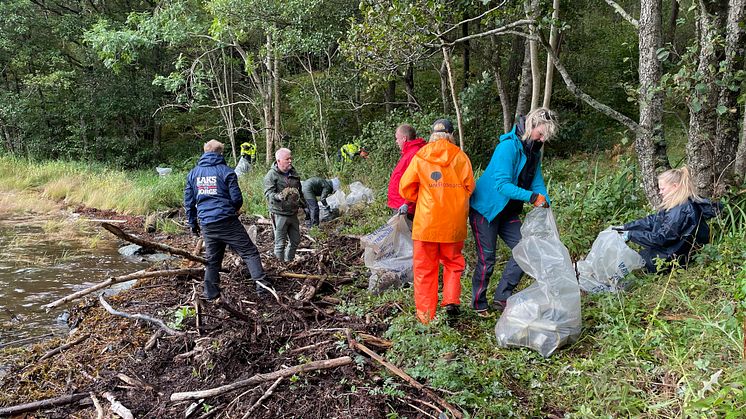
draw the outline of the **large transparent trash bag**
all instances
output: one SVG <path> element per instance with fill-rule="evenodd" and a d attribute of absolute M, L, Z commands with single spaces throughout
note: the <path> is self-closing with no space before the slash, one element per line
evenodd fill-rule
<path fill-rule="evenodd" d="M 600 232 L 585 260 L 578 261 L 577 266 L 580 289 L 590 293 L 609 292 L 617 292 L 620 288 L 620 281 L 632 271 L 644 267 L 644 260 L 639 254 L 628 246 L 618 232 L 609 228 Z"/>
<path fill-rule="evenodd" d="M 386 224 L 375 231 L 361 238 L 361 243 L 364 249 L 364 263 L 371 271 L 371 275 L 368 288 L 371 293 L 377 294 L 389 288 L 399 287 L 405 284 L 411 284 L 413 280 L 412 264 L 413 260 L 413 244 L 411 236 L 411 230 L 405 216 L 395 215 L 388 220 Z"/>
<path fill-rule="evenodd" d="M 365 186 L 361 182 L 357 181 L 349 185 L 350 192 L 347 196 L 346 201 L 348 206 L 352 206 L 356 204 L 371 204 L 374 200 L 374 194 L 373 190 Z"/>
<path fill-rule="evenodd" d="M 348 208 L 345 193 L 340 189 L 335 192 L 326 198 L 327 203 L 330 209 L 337 209 L 340 214 L 346 212 Z"/>
<path fill-rule="evenodd" d="M 250 162 L 247 158 L 241 157 L 234 171 L 238 177 L 240 177 L 252 171 L 252 165 Z"/>
<path fill-rule="evenodd" d="M 548 357 L 563 345 L 576 341 L 581 331 L 581 315 L 580 292 L 569 253 L 560 240 L 555 221 L 550 208 L 537 208 L 529 212 L 521 229 L 522 239 L 513 250 L 513 257 L 525 273 L 535 278 L 536 282 L 507 299 L 507 305 L 495 328 L 498 344 L 503 347 L 526 347 L 536 350 L 544 357 Z"/>

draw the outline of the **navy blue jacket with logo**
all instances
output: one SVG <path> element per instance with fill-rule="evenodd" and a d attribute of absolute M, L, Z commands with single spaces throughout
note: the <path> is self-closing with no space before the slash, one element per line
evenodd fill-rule
<path fill-rule="evenodd" d="M 198 218 L 201 225 L 208 224 L 232 217 L 236 217 L 243 202 L 237 176 L 232 168 L 227 165 L 223 155 L 211 152 L 206 152 L 201 157 L 195 168 L 191 170 L 187 176 L 187 181 L 184 193 L 184 205 L 190 226 L 195 226 Z"/>
<path fill-rule="evenodd" d="M 710 231 L 707 221 L 715 216 L 719 210 L 719 203 L 713 203 L 705 199 L 696 201 L 691 199 L 669 210 L 663 210 L 641 219 L 624 224 L 623 229 L 629 231 L 629 240 L 651 250 L 654 256 L 670 261 L 675 258 L 683 258 L 679 262 L 686 263 L 693 248 L 709 243 Z"/>

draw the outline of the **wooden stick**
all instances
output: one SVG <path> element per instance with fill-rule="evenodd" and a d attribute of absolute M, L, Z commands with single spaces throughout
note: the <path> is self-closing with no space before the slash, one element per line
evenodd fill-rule
<path fill-rule="evenodd" d="M 309 279 L 322 280 L 328 278 L 325 276 L 319 275 L 305 274 L 301 274 L 289 272 L 281 272 L 279 275 L 282 277 L 292 278 L 299 279 Z"/>
<path fill-rule="evenodd" d="M 61 305 L 115 284 L 132 280 L 165 276 L 192 275 L 197 275 L 202 273 L 205 269 L 200 268 L 196 269 L 183 269 L 171 270 L 149 271 L 143 270 L 117 277 L 116 276 L 80 291 L 74 293 L 48 304 L 41 306 L 48 310 L 55 308 Z"/>
<path fill-rule="evenodd" d="M 301 352 L 305 350 L 315 348 L 319 346 L 333 342 L 332 340 L 326 340 L 324 341 L 318 342 L 314 344 L 309 345 L 302 347 L 296 348 L 292 350 L 289 351 L 290 354 Z"/>
<path fill-rule="evenodd" d="M 127 233 L 118 227 L 108 223 L 101 223 L 102 227 L 116 236 L 122 239 L 147 248 L 157 249 L 176 255 L 181 256 L 187 259 L 204 264 L 207 264 L 207 259 L 188 252 L 188 251 L 163 244 L 143 239 Z"/>
<path fill-rule="evenodd" d="M 171 401 L 193 400 L 197 399 L 217 396 L 241 388 L 277 379 L 281 377 L 288 377 L 299 373 L 317 370 L 333 368 L 348 365 L 353 363 L 352 357 L 344 356 L 335 359 L 315 361 L 272 372 L 271 373 L 257 374 L 247 379 L 241 380 L 227 385 L 205 390 L 190 392 L 173 393 L 170 397 Z"/>
<path fill-rule="evenodd" d="M 453 406 L 425 386 L 414 379 L 399 368 L 387 361 L 379 355 L 368 348 L 364 345 L 351 338 L 351 346 L 360 350 L 368 355 L 379 363 L 417 389 L 423 392 L 449 411 L 454 418 L 463 418 L 463 414 Z"/>
<path fill-rule="evenodd" d="M 148 351 L 152 349 L 156 346 L 158 339 L 163 335 L 163 331 L 164 330 L 158 329 L 145 344 L 143 350 Z"/>
<path fill-rule="evenodd" d="M 110 410 L 114 413 L 118 415 L 123 419 L 134 419 L 134 417 L 130 410 L 123 405 L 118 401 L 116 399 L 113 394 L 109 392 L 106 392 L 102 394 L 111 404 Z"/>
<path fill-rule="evenodd" d="M 73 346 L 82 342 L 87 339 L 91 335 L 85 334 L 72 342 L 62 345 L 45 353 L 45 354 L 40 357 L 38 361 L 42 361 L 55 355 Z"/>
<path fill-rule="evenodd" d="M 242 419 L 246 419 L 250 417 L 250 415 L 254 410 L 260 406 L 262 402 L 272 395 L 275 389 L 284 378 L 285 377 L 279 377 L 268 389 L 249 409 L 242 417 Z"/>
<path fill-rule="evenodd" d="M 24 338 L 9 342 L 1 344 L 0 345 L 0 349 L 10 346 L 15 345 L 25 344 L 31 342 L 53 336 L 53 334 L 52 333 L 48 333 L 43 335 Z"/>
<path fill-rule="evenodd" d="M 140 380 L 126 375 L 121 373 L 119 373 L 115 376 L 122 381 L 132 386 L 149 391 L 153 391 L 154 387 Z"/>
<path fill-rule="evenodd" d="M 99 297 L 99 301 L 104 308 L 111 314 L 131 319 L 139 320 L 143 320 L 149 322 L 158 326 L 167 333 L 173 336 L 183 336 L 186 334 L 183 332 L 177 331 L 166 326 L 164 322 L 158 319 L 153 318 L 148 316 L 137 313 L 135 314 L 131 314 L 115 310 L 106 302 L 102 295 Z"/>
<path fill-rule="evenodd" d="M 96 419 L 104 419 L 104 412 L 99 400 L 98 399 L 93 392 L 89 392 L 89 396 L 93 402 L 94 405 L 97 413 Z"/>
<path fill-rule="evenodd" d="M 19 414 L 25 412 L 34 411 L 47 408 L 66 405 L 76 402 L 87 397 L 88 395 L 84 393 L 78 393 L 69 395 L 32 402 L 18 405 L 0 408 L 0 416 L 9 416 Z"/>

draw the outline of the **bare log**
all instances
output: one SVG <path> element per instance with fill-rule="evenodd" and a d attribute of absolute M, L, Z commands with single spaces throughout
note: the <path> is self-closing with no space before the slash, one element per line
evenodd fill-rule
<path fill-rule="evenodd" d="M 84 393 L 78 393 L 69 395 L 32 402 L 19 405 L 0 408 L 0 416 L 9 416 L 32 411 L 71 404 L 87 397 L 88 395 Z"/>
<path fill-rule="evenodd" d="M 448 410 L 454 418 L 463 418 L 463 413 L 453 406 L 424 385 L 420 383 L 393 364 L 389 363 L 385 359 L 362 344 L 357 342 L 353 339 L 349 339 L 352 347 L 358 349 L 370 356 L 370 357 L 417 389 L 421 391 L 430 397 L 439 404 Z"/>
<path fill-rule="evenodd" d="M 205 390 L 190 392 L 173 393 L 170 397 L 170 401 L 175 401 L 192 400 L 217 396 L 232 391 L 245 387 L 258 384 L 263 382 L 275 380 L 281 377 L 288 377 L 299 373 L 332 368 L 348 365 L 353 363 L 352 357 L 344 356 L 335 359 L 315 361 L 272 372 L 271 373 L 257 374 L 247 379 L 238 381 L 227 385 Z"/>
<path fill-rule="evenodd" d="M 90 334 L 86 334 L 69 343 L 60 346 L 47 352 L 40 357 L 38 361 L 42 361 L 55 355 L 73 346 L 82 342 L 90 337 Z"/>
<path fill-rule="evenodd" d="M 171 270 L 149 271 L 143 270 L 117 277 L 110 278 L 104 281 L 83 290 L 74 293 L 43 306 L 42 307 L 48 310 L 55 308 L 61 305 L 115 284 L 132 280 L 159 277 L 164 276 L 197 275 L 202 273 L 205 269 L 199 268 L 193 269 L 183 269 Z"/>
<path fill-rule="evenodd" d="M 113 394 L 109 392 L 105 392 L 103 395 L 111 404 L 110 410 L 114 413 L 119 416 L 123 419 L 134 419 L 134 417 L 130 410 L 123 405 L 118 401 L 116 399 Z"/>
<path fill-rule="evenodd" d="M 138 313 L 134 314 L 131 314 L 115 310 L 106 302 L 103 296 L 99 296 L 99 301 L 104 308 L 111 314 L 123 317 L 130 319 L 141 320 L 157 325 L 159 327 L 167 333 L 173 336 L 184 336 L 186 333 L 172 329 L 165 325 L 163 321 L 144 315 Z"/>
<path fill-rule="evenodd" d="M 126 241 L 148 248 L 161 250 L 176 255 L 181 256 L 189 260 L 205 264 L 207 264 L 207 260 L 203 257 L 192 254 L 185 250 L 140 238 L 125 232 L 118 227 L 108 223 L 101 223 L 102 227 L 116 236 Z"/>

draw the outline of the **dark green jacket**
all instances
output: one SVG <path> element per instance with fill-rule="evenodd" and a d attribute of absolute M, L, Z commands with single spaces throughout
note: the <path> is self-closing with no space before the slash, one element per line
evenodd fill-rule
<path fill-rule="evenodd" d="M 323 200 L 333 193 L 333 186 L 331 181 L 318 177 L 312 177 L 302 182 L 302 187 L 303 197 L 307 200 L 314 200 L 319 196 L 319 200 Z"/>
<path fill-rule="evenodd" d="M 279 171 L 276 162 L 265 176 L 263 181 L 264 187 L 264 194 L 268 202 L 269 210 L 272 214 L 288 216 L 296 215 L 299 208 L 305 207 L 305 202 L 302 194 L 300 177 L 292 166 L 287 174 Z M 287 187 L 297 188 L 298 192 L 298 201 L 295 205 L 288 201 L 279 199 L 278 195 Z"/>

